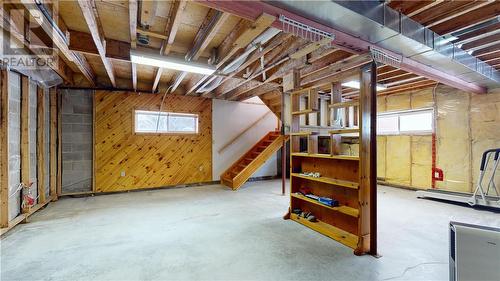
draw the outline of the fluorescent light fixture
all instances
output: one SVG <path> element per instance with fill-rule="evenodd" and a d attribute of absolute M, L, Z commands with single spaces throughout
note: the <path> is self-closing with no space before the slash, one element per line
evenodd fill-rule
<path fill-rule="evenodd" d="M 202 64 L 185 60 L 180 58 L 163 56 L 155 53 L 145 51 L 131 50 L 130 53 L 130 58 L 132 63 L 170 69 L 195 73 L 206 75 L 210 75 L 215 72 L 215 68 L 211 66 L 206 64 Z"/>
<path fill-rule="evenodd" d="M 441 37 L 444 41 L 449 42 L 454 41 L 460 38 L 457 37 L 452 35 L 448 35 L 450 36 L 443 36 Z"/>
<path fill-rule="evenodd" d="M 343 86 L 351 88 L 360 89 L 360 85 L 359 81 L 358 81 L 352 80 L 354 81 L 350 81 L 342 83 L 342 87 Z M 379 91 L 387 89 L 387 87 L 383 85 L 377 84 L 375 89 Z"/>

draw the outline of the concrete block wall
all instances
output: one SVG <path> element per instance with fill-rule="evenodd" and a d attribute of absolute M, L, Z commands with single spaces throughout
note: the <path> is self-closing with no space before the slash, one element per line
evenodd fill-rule
<path fill-rule="evenodd" d="M 62 193 L 65 194 L 69 193 L 91 191 L 92 189 L 92 159 L 93 155 L 92 151 L 93 139 L 93 90 L 76 90 L 66 89 L 61 91 L 62 97 L 62 114 L 61 118 L 62 126 Z"/>
<path fill-rule="evenodd" d="M 14 219 L 20 212 L 21 196 L 19 191 L 15 192 L 21 180 L 20 145 L 20 130 L 21 94 L 20 75 L 9 71 L 8 74 L 9 85 L 8 89 L 9 109 L 8 136 L 9 162 L 9 220 Z"/>

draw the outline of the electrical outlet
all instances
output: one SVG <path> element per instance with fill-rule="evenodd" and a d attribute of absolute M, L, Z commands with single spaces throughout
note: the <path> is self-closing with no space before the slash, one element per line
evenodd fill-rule
<path fill-rule="evenodd" d="M 125 171 L 122 170 L 120 175 L 122 176 L 120 177 L 125 177 L 126 174 Z"/>

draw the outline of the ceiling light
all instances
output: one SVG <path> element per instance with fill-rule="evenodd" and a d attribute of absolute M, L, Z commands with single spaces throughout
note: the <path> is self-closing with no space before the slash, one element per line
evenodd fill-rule
<path fill-rule="evenodd" d="M 180 58 L 163 56 L 155 53 L 144 51 L 131 50 L 130 53 L 131 62 L 133 63 L 152 66 L 182 71 L 207 75 L 211 75 L 215 72 L 215 68 L 211 66 L 206 64 L 202 64 L 185 60 Z"/>
<path fill-rule="evenodd" d="M 351 88 L 360 89 L 360 85 L 359 81 L 353 81 L 355 80 L 351 81 L 350 81 L 342 83 L 342 87 L 343 86 Z M 376 85 L 376 90 L 379 91 L 387 89 L 387 87 L 383 85 L 379 84 Z"/>

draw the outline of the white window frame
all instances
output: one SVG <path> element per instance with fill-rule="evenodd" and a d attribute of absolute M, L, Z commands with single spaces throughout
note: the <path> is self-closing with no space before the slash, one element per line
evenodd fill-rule
<path fill-rule="evenodd" d="M 433 108 L 423 108 L 419 109 L 399 111 L 385 112 L 377 114 L 377 118 L 385 116 L 397 116 L 398 123 L 397 127 L 397 131 L 393 131 L 385 133 L 376 133 L 381 136 L 400 135 L 429 135 L 433 133 L 434 123 L 434 115 L 435 113 Z M 432 115 L 431 126 L 431 130 L 425 130 L 405 131 L 401 132 L 401 124 L 400 117 L 406 115 L 411 115 L 420 112 L 430 112 Z"/>
<path fill-rule="evenodd" d="M 191 113 L 167 112 L 163 112 L 148 110 L 141 110 L 137 109 L 133 111 L 133 118 L 134 122 L 133 129 L 135 134 L 151 134 L 174 135 L 194 135 L 199 133 L 199 115 Z M 141 130 L 137 127 L 137 123 L 138 113 L 148 114 L 160 116 L 167 118 L 166 122 L 167 126 L 167 130 L 155 131 L 154 132 Z M 195 131 L 173 131 L 169 130 L 169 117 L 191 117 L 195 119 Z"/>

